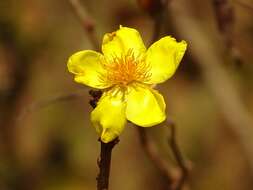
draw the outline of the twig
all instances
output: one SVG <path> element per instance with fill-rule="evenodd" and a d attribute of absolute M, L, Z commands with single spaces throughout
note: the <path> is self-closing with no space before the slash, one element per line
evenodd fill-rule
<path fill-rule="evenodd" d="M 168 142 L 171 148 L 173 155 L 175 158 L 179 167 L 180 171 L 180 175 L 176 183 L 174 184 L 173 189 L 174 190 L 180 190 L 182 189 L 184 184 L 187 179 L 188 175 L 188 170 L 189 168 L 186 163 L 184 159 L 180 149 L 177 143 L 176 136 L 176 128 L 175 124 L 171 122 L 170 127 L 171 132 L 171 136 Z"/>
<path fill-rule="evenodd" d="M 105 143 L 100 140 L 101 145 L 100 156 L 99 161 L 98 159 L 99 173 L 97 177 L 97 190 L 108 190 L 109 186 L 110 169 L 111 163 L 111 158 L 112 150 L 114 147 L 119 141 L 119 140 L 117 137 L 116 139 L 108 143 Z"/>
<path fill-rule="evenodd" d="M 101 140 L 101 145 L 100 160 L 98 161 L 99 171 L 100 169 L 97 179 L 97 189 L 100 190 L 107 190 L 109 185 L 109 179 L 111 160 L 111 155 L 113 147 L 117 144 L 119 140 L 117 139 L 116 139 L 111 142 L 107 143 L 103 143 Z M 73 10 L 80 21 L 86 32 L 88 37 L 96 50 L 99 50 L 99 45 L 98 40 L 95 33 L 95 27 L 94 22 L 85 9 L 81 4 L 79 0 L 69 0 L 69 2 Z M 99 99 L 102 94 L 102 92 L 100 91 L 96 91 L 92 90 L 89 92 L 93 99 L 89 102 L 92 107 L 95 108 Z"/>
<path fill-rule="evenodd" d="M 170 145 L 173 154 L 178 162 L 179 168 L 173 168 L 168 165 L 165 159 L 160 156 L 155 144 L 148 136 L 145 129 L 141 127 L 137 126 L 140 141 L 143 148 L 147 155 L 159 171 L 160 171 L 161 175 L 165 177 L 167 181 L 169 190 L 181 190 L 185 181 L 187 177 L 188 171 L 187 167 L 186 167 L 180 150 L 176 142 L 175 133 L 175 127 L 172 121 L 167 120 L 166 123 L 167 125 L 171 126 L 171 134 Z M 153 1 L 148 3 L 144 1 L 139 1 L 140 6 L 150 14 L 154 22 L 154 28 L 153 35 L 151 40 L 151 44 L 157 40 L 161 32 L 164 23 L 168 13 L 167 7 L 170 0 L 160 1 Z M 180 169 L 181 173 L 180 177 L 177 180 L 174 174 L 174 171 Z M 151 5 L 157 3 L 156 10 Z"/>
<path fill-rule="evenodd" d="M 99 138 L 100 144 L 101 142 L 100 156 L 98 160 L 99 173 L 96 179 L 97 179 L 97 190 L 108 190 L 109 186 L 110 168 L 111 164 L 111 160 L 112 150 L 114 147 L 119 141 L 119 140 L 117 137 L 116 139 L 108 143 L 106 143 L 102 142 Z M 92 97 L 92 99 L 90 100 L 90 104 L 94 109 L 96 106 L 98 101 L 102 94 L 102 91 L 98 90 L 90 90 L 89 93 Z"/>
<path fill-rule="evenodd" d="M 97 37 L 95 33 L 95 25 L 93 20 L 88 14 L 85 8 L 80 2 L 79 0 L 68 0 L 74 12 L 78 18 L 82 25 L 87 35 L 87 36 L 92 44 L 96 50 L 99 50 L 99 43 Z"/>
<path fill-rule="evenodd" d="M 95 27 L 93 19 L 88 15 L 86 10 L 85 9 L 81 4 L 79 0 L 69 0 L 69 2 L 78 19 L 79 19 L 87 34 L 91 42 L 96 49 L 99 49 L 99 44 L 95 34 Z M 28 107 L 24 109 L 22 113 L 19 115 L 18 120 L 22 119 L 25 115 L 33 111 L 35 111 L 39 109 L 41 109 L 50 105 L 53 104 L 60 102 L 74 99 L 79 97 L 82 96 L 83 92 L 73 92 L 75 93 L 65 94 L 61 95 L 44 100 L 40 102 L 35 103 Z"/>
<path fill-rule="evenodd" d="M 155 144 L 154 143 L 148 136 L 146 132 L 146 129 L 142 128 L 143 127 L 136 126 L 138 131 L 139 137 L 142 147 L 144 150 L 146 154 L 153 163 L 154 165 L 158 170 L 161 174 L 163 176 L 164 176 L 167 181 L 168 185 L 168 189 L 171 190 L 174 179 L 171 169 L 165 160 L 160 156 Z"/>
<path fill-rule="evenodd" d="M 100 158 L 98 162 L 99 169 L 99 173 L 97 179 L 97 189 L 100 190 L 107 190 L 109 186 L 110 164 L 111 166 L 111 156 L 113 147 L 119 142 L 118 138 L 108 143 L 104 143 L 100 140 L 101 146 Z M 33 104 L 25 109 L 20 115 L 18 118 L 19 120 L 24 118 L 27 114 L 38 110 L 59 102 L 72 100 L 81 97 L 84 93 L 83 89 L 82 91 L 75 92 L 73 93 L 56 96 Z M 94 90 L 90 90 L 89 93 L 92 97 L 92 100 L 89 101 L 90 105 L 94 108 L 96 107 L 98 101 L 102 94 L 101 90 L 96 91 Z"/>
<path fill-rule="evenodd" d="M 162 158 L 157 149 L 155 144 L 149 136 L 144 128 L 137 126 L 139 137 L 142 147 L 144 150 L 149 159 L 150 159 L 161 174 L 161 175 L 165 177 L 167 181 L 169 190 L 181 190 L 187 179 L 188 175 L 189 167 L 184 159 L 176 140 L 176 128 L 174 122 L 168 120 L 163 124 L 170 127 L 171 131 L 171 135 L 168 141 L 172 151 L 172 153 L 175 158 L 177 162 L 178 166 L 177 168 L 171 167 L 168 165 L 166 160 Z M 178 175 L 179 171 L 181 173 Z"/>
<path fill-rule="evenodd" d="M 241 143 L 244 151 L 246 153 L 251 171 L 253 172 L 253 127 L 252 129 L 253 123 L 252 116 L 245 107 L 234 85 L 234 83 L 230 75 L 225 69 L 223 65 L 224 60 L 221 56 L 217 50 L 217 48 L 207 35 L 200 23 L 199 23 L 188 15 L 186 10 L 189 10 L 182 5 L 176 9 L 170 9 L 171 18 L 177 18 L 172 20 L 174 25 L 177 30 L 178 34 L 188 41 L 190 45 L 190 52 L 194 59 L 201 69 L 206 84 L 212 92 L 221 112 L 231 128 L 234 131 Z M 190 26 L 192 30 L 187 30 Z"/>
<path fill-rule="evenodd" d="M 39 110 L 57 103 L 63 102 L 75 99 L 83 96 L 84 95 L 84 91 L 82 90 L 83 91 L 79 91 L 67 94 L 64 94 L 52 97 L 38 102 L 33 103 L 29 106 L 24 109 L 23 110 L 19 115 L 17 118 L 18 121 L 22 120 L 26 115 Z M 87 92 L 86 90 L 85 92 Z"/>

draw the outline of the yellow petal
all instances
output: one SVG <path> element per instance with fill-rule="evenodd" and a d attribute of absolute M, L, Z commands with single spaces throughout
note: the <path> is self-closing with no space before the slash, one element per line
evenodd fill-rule
<path fill-rule="evenodd" d="M 128 51 L 133 51 L 134 55 L 137 56 L 146 51 L 146 48 L 138 31 L 132 28 L 124 27 L 120 26 L 120 27 L 121 28 L 114 32 L 105 34 L 103 39 L 102 50 L 103 54 L 108 58 L 110 58 L 113 56 L 121 57 L 123 55 L 127 54 Z"/>
<path fill-rule="evenodd" d="M 94 51 L 89 50 L 85 50 L 76 53 L 72 55 L 69 59 L 67 64 L 69 72 L 70 72 L 76 75 L 75 76 L 74 80 L 79 83 L 81 83 L 94 88 L 103 89 L 109 87 L 109 84 L 104 83 L 102 79 L 101 78 L 102 73 L 105 72 L 103 67 L 101 63 L 102 58 L 103 60 L 103 55 Z"/>
<path fill-rule="evenodd" d="M 168 36 L 163 38 L 151 45 L 151 46 L 147 51 L 146 56 L 146 60 L 147 64 L 149 64 L 151 68 L 151 79 L 147 82 L 146 83 L 150 84 L 154 84 L 161 83 L 165 81 L 171 77 L 175 72 L 186 50 L 187 45 L 185 41 L 178 42 L 173 38 Z"/>
<path fill-rule="evenodd" d="M 109 91 L 104 93 L 102 97 L 100 99 L 96 108 L 92 111 L 91 116 L 91 120 L 98 133 L 101 137 L 101 140 L 106 143 L 107 143 L 113 140 L 120 135 L 124 128 L 126 123 L 126 118 L 125 114 L 126 104 L 123 100 L 123 94 L 120 92 L 115 93 L 115 91 L 111 90 Z"/>
<path fill-rule="evenodd" d="M 158 124 L 162 122 L 166 119 L 165 110 L 165 103 L 163 98 L 161 94 L 154 90 L 150 89 L 146 87 L 141 87 L 139 86 L 134 88 L 132 87 L 127 96 L 127 101 L 126 116 L 128 120 L 139 126 L 146 127 L 150 127 Z"/>
<path fill-rule="evenodd" d="M 159 105 L 159 106 L 163 112 L 165 112 L 166 106 L 163 96 L 156 90 L 152 89 L 150 89 L 155 97 L 157 101 L 157 102 Z"/>

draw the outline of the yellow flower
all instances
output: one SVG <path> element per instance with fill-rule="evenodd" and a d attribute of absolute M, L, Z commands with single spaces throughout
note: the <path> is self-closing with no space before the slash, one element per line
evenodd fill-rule
<path fill-rule="evenodd" d="M 96 108 L 91 112 L 91 120 L 100 136 L 102 141 L 106 143 L 111 141 L 120 135 L 128 120 L 137 125 L 143 127 L 150 127 L 158 124 L 164 121 L 166 117 L 165 110 L 166 106 L 162 95 L 152 88 L 155 84 L 164 82 L 172 76 L 175 72 L 186 50 L 187 45 L 185 41 L 178 42 L 173 38 L 169 36 L 164 37 L 153 44 L 147 50 L 137 30 L 130 28 L 120 26 L 119 30 L 104 35 L 102 46 L 102 50 L 103 54 L 90 50 L 81 51 L 74 54 L 68 59 L 68 70 L 75 75 L 74 80 L 79 83 L 98 89 L 103 89 L 103 94 L 98 103 Z"/>

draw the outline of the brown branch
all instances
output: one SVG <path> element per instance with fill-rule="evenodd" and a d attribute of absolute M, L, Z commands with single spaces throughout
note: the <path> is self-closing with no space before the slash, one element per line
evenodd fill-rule
<path fill-rule="evenodd" d="M 176 183 L 174 184 L 173 189 L 174 190 L 180 190 L 182 189 L 184 185 L 186 180 L 187 180 L 189 167 L 184 159 L 181 151 L 177 143 L 176 136 L 176 127 L 174 123 L 172 122 L 170 122 L 171 137 L 169 139 L 169 141 L 168 141 L 172 151 L 173 155 L 175 158 L 179 167 L 180 171 L 180 175 Z"/>
<path fill-rule="evenodd" d="M 137 126 L 139 137 L 142 147 L 144 150 L 149 159 L 153 162 L 154 165 L 160 173 L 167 181 L 168 186 L 168 190 L 181 190 L 183 187 L 187 179 L 189 171 L 190 166 L 188 164 L 184 159 L 176 140 L 176 128 L 174 122 L 168 120 L 163 124 L 170 127 L 171 131 L 171 135 L 169 139 L 169 144 L 171 148 L 173 156 L 174 156 L 177 162 L 178 166 L 177 168 L 176 168 L 169 166 L 166 160 L 162 158 L 157 149 L 156 145 L 148 135 L 145 128 L 144 128 Z"/>
<path fill-rule="evenodd" d="M 169 143 L 173 154 L 178 164 L 179 168 L 173 168 L 168 165 L 165 159 L 160 156 L 155 144 L 148 136 L 145 129 L 141 127 L 137 126 L 140 141 L 143 148 L 146 154 L 160 172 L 162 174 L 160 175 L 165 177 L 167 181 L 169 190 L 181 190 L 187 178 L 188 174 L 188 170 L 183 159 L 181 152 L 177 144 L 175 135 L 175 124 L 171 121 L 167 120 L 166 123 L 167 125 L 171 126 L 171 137 Z M 157 40 L 161 32 L 163 24 L 164 24 L 166 19 L 168 15 L 168 11 L 167 7 L 170 0 L 164 0 L 166 1 L 158 0 L 138 0 L 140 7 L 150 14 L 154 22 L 154 28 L 153 35 L 151 40 L 151 44 Z M 175 170 L 180 170 L 181 173 L 177 180 L 175 176 Z"/>
<path fill-rule="evenodd" d="M 95 49 L 99 49 L 99 45 L 95 32 L 95 27 L 93 19 L 89 16 L 86 10 L 82 5 L 79 0 L 69 0 L 69 2 L 74 12 L 81 23 Z M 57 96 L 38 102 L 34 103 L 28 107 L 24 109 L 18 117 L 17 119 L 19 120 L 23 119 L 26 115 L 32 112 L 46 107 L 59 102 L 75 99 L 82 96 L 83 92 L 79 91 L 81 92 L 76 92 L 68 94 L 65 94 Z M 94 92 L 96 91 L 92 91 L 90 92 Z"/>
<path fill-rule="evenodd" d="M 101 140 L 101 146 L 100 159 L 98 163 L 99 168 L 100 170 L 97 179 L 97 189 L 100 190 L 107 190 L 109 185 L 110 163 L 111 165 L 111 155 L 113 147 L 117 144 L 119 140 L 117 139 L 116 139 L 111 142 L 107 143 L 103 143 Z M 68 0 L 74 12 L 84 28 L 89 39 L 92 44 L 96 50 L 99 50 L 99 45 L 98 40 L 95 33 L 95 25 L 93 20 L 88 14 L 84 7 L 81 4 L 79 0 Z M 31 110 L 44 107 L 53 103 L 74 98 L 80 95 L 76 94 L 71 94 L 69 95 L 55 98 L 51 100 L 43 102 L 39 104 L 31 106 L 33 107 L 29 109 L 28 108 L 28 113 Z M 102 93 L 101 91 L 96 91 L 92 90 L 91 89 L 90 94 L 92 96 L 92 100 L 89 102 L 92 107 L 95 108 L 100 97 Z"/>
<path fill-rule="evenodd" d="M 119 142 L 118 138 L 108 143 L 103 143 L 101 140 L 101 147 L 100 158 L 98 162 L 99 169 L 99 173 L 97 177 L 97 186 L 98 190 L 107 190 L 109 185 L 110 166 L 111 164 L 111 156 L 113 147 Z M 28 107 L 24 110 L 23 111 L 18 118 L 19 120 L 24 118 L 26 115 L 30 113 L 54 104 L 67 101 L 76 99 L 83 96 L 84 94 L 84 90 L 72 93 L 56 96 L 39 102 L 35 103 Z M 92 97 L 92 98 L 89 102 L 92 107 L 95 108 L 100 97 L 101 97 L 102 93 L 100 90 L 96 91 L 94 90 L 90 90 L 89 93 Z"/>
<path fill-rule="evenodd" d="M 167 181 L 169 190 L 172 190 L 172 186 L 174 179 L 173 174 L 171 169 L 165 160 L 162 158 L 157 149 L 156 146 L 152 140 L 151 140 L 146 132 L 146 129 L 142 127 L 136 126 L 138 131 L 140 142 L 143 149 L 148 157 L 153 163 L 154 165 L 160 173 Z"/>
<path fill-rule="evenodd" d="M 108 143 L 106 143 L 102 142 L 99 138 L 99 140 L 101 144 L 100 152 L 100 156 L 98 160 L 99 173 L 96 179 L 97 179 L 97 190 L 108 190 L 109 186 L 110 168 L 111 164 L 111 160 L 112 150 L 114 147 L 119 141 L 119 139 L 117 138 L 112 141 Z M 97 103 L 100 98 L 102 94 L 102 91 L 98 90 L 90 90 L 89 93 L 92 97 L 92 99 L 90 100 L 90 104 L 94 109 L 97 105 Z"/>
<path fill-rule="evenodd" d="M 111 158 L 112 150 L 114 147 L 119 141 L 119 140 L 117 137 L 116 139 L 108 143 L 105 143 L 100 140 L 99 140 L 101 144 L 100 157 L 98 161 L 99 171 L 99 173 L 97 177 L 97 190 L 108 190 L 109 188 L 109 180 L 110 174 Z"/>
<path fill-rule="evenodd" d="M 64 94 L 60 95 L 51 97 L 52 98 L 47 98 L 47 99 L 32 103 L 31 105 L 24 108 L 17 118 L 18 122 L 19 121 L 25 118 L 26 115 L 31 113 L 34 112 L 38 111 L 42 109 L 52 105 L 55 104 L 62 102 L 73 100 L 83 96 L 86 91 L 81 90 L 83 91 L 72 92 L 74 93 Z"/>
<path fill-rule="evenodd" d="M 93 20 L 88 14 L 86 10 L 81 4 L 79 0 L 69 0 L 69 2 L 73 10 L 77 17 L 80 21 L 90 40 L 94 47 L 94 48 L 99 49 L 99 45 L 95 32 L 95 25 Z M 61 95 L 44 100 L 40 102 L 35 103 L 28 107 L 24 109 L 22 113 L 19 115 L 18 120 L 21 119 L 27 114 L 33 111 L 35 111 L 56 103 L 60 102 L 74 99 L 80 97 L 84 93 L 80 92 L 73 92 L 75 93 L 65 94 Z"/>
<path fill-rule="evenodd" d="M 94 20 L 90 17 L 85 8 L 80 2 L 79 0 L 68 0 L 73 10 L 73 11 L 76 15 L 84 29 L 87 35 L 87 36 L 92 44 L 96 50 L 99 50 L 99 42 L 95 33 L 95 25 Z"/>
<path fill-rule="evenodd" d="M 190 46 L 189 50 L 194 60 L 200 67 L 203 75 L 204 81 L 211 91 L 217 103 L 218 109 L 221 112 L 231 128 L 235 133 L 238 139 L 241 142 L 243 149 L 247 156 L 251 172 L 253 172 L 253 127 L 252 129 L 253 123 L 252 116 L 245 107 L 243 102 L 234 84 L 234 82 L 229 73 L 223 66 L 224 58 L 223 59 L 216 45 L 212 42 L 210 37 L 206 35 L 206 31 L 204 30 L 202 26 L 196 19 L 189 17 L 189 12 L 188 8 L 183 6 L 188 6 L 182 4 L 182 6 L 172 9 L 170 9 L 171 19 L 174 26 L 179 35 L 184 39 L 189 42 Z M 191 30 L 187 30 L 190 26 Z"/>

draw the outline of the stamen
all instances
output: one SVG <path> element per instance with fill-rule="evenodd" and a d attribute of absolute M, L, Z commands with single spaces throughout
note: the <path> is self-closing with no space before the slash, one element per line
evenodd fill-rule
<path fill-rule="evenodd" d="M 100 78 L 102 81 L 108 84 L 115 85 L 125 86 L 133 82 L 145 82 L 149 80 L 151 76 L 150 69 L 151 69 L 150 65 L 145 62 L 144 57 L 140 56 L 141 55 L 136 56 L 134 53 L 133 49 L 129 49 L 125 55 L 121 55 L 121 57 L 114 55 L 113 55 L 111 59 L 104 59 L 102 63 L 101 63 L 103 66 L 106 72 L 105 73 L 101 73 Z"/>

